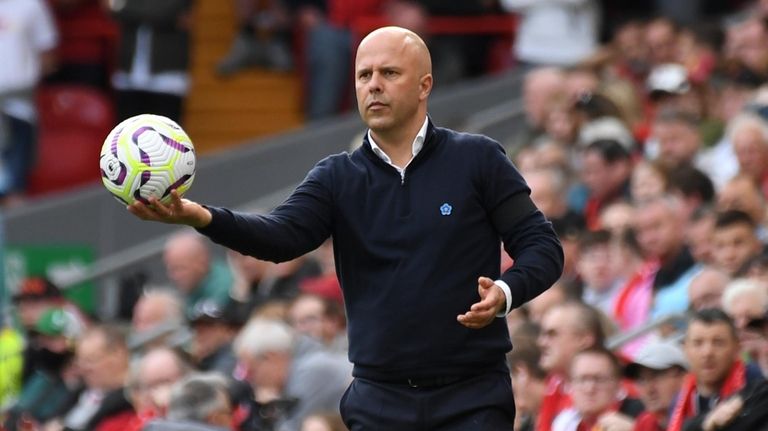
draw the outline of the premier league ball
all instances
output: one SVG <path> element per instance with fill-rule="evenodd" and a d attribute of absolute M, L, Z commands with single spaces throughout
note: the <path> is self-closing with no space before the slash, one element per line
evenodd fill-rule
<path fill-rule="evenodd" d="M 152 195 L 167 204 L 171 199 L 170 191 L 176 189 L 181 196 L 190 188 L 194 178 L 196 159 L 193 145 L 189 137 L 179 125 L 170 119 L 159 115 L 142 114 L 130 118 L 117 125 L 108 135 L 103 144 L 100 155 L 100 167 L 103 183 L 109 192 L 124 204 L 131 204 L 137 200 L 146 203 Z"/>

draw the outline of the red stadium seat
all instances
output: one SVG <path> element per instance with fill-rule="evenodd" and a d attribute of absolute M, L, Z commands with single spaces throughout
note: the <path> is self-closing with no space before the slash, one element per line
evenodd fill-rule
<path fill-rule="evenodd" d="M 103 140 L 114 125 L 115 117 L 114 108 L 109 98 L 103 92 L 89 87 L 70 85 L 43 86 L 38 92 L 37 99 L 39 115 L 39 131 L 36 163 L 28 183 L 28 194 L 35 195 L 64 190 L 80 185 L 96 182 L 100 177 L 98 166 L 98 156 Z"/>

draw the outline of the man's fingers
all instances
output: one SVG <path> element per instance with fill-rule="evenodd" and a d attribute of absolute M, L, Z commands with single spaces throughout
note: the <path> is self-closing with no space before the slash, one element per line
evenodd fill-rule
<path fill-rule="evenodd" d="M 481 328 L 487 325 L 495 316 L 491 311 L 474 311 L 474 310 L 457 316 L 457 321 L 463 325 L 473 329 Z"/>
<path fill-rule="evenodd" d="M 471 311 L 476 312 L 490 311 L 494 308 L 496 301 L 489 296 L 484 299 L 472 305 L 470 308 Z"/>

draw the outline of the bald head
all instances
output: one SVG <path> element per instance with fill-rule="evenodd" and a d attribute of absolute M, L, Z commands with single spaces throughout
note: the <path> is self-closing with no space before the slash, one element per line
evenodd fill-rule
<path fill-rule="evenodd" d="M 370 129 L 377 144 L 384 147 L 410 147 L 426 117 L 427 109 L 427 100 L 432 88 L 432 69 L 429 51 L 422 39 L 410 30 L 398 27 L 384 27 L 374 31 L 364 38 L 358 47 L 355 65 L 355 86 L 359 112 L 363 120 Z"/>
<path fill-rule="evenodd" d="M 360 43 L 356 59 L 356 66 L 360 58 L 361 54 L 366 54 L 368 50 L 375 49 L 384 44 L 391 44 L 397 47 L 400 51 L 402 55 L 406 56 L 416 67 L 417 72 L 421 75 L 432 73 L 432 68 L 430 52 L 422 38 L 415 33 L 407 29 L 394 26 L 390 26 L 377 29 L 368 34 Z"/>
<path fill-rule="evenodd" d="M 185 231 L 172 236 L 166 243 L 163 256 L 168 276 L 175 286 L 184 292 L 190 292 L 198 286 L 210 269 L 210 254 L 204 237 L 194 232 Z"/>

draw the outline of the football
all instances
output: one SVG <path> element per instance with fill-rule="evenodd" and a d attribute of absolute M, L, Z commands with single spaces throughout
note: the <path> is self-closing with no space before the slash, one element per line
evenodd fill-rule
<path fill-rule="evenodd" d="M 100 155 L 100 167 L 103 184 L 111 194 L 124 204 L 130 204 L 138 200 L 147 204 L 149 198 L 154 196 L 164 203 L 169 203 L 171 199 L 170 191 L 176 189 L 181 196 L 188 190 L 194 180 L 196 159 L 193 144 L 183 129 L 174 121 L 163 116 L 148 114 L 142 114 L 127 119 L 116 126 L 108 135 L 103 144 Z"/>

